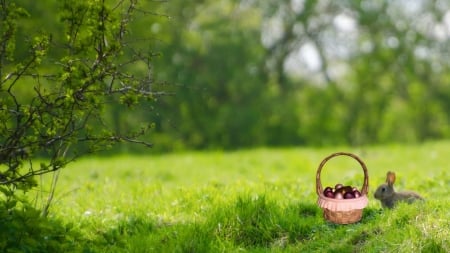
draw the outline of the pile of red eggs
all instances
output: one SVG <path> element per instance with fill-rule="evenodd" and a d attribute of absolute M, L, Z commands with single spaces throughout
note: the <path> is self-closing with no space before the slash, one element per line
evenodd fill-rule
<path fill-rule="evenodd" d="M 358 198 L 361 196 L 361 192 L 355 187 L 349 186 L 344 186 L 343 184 L 337 183 L 339 184 L 336 184 L 334 188 L 333 188 L 329 186 L 325 188 L 323 192 L 324 196 L 329 197 L 327 198 L 342 199 L 349 199 Z"/>

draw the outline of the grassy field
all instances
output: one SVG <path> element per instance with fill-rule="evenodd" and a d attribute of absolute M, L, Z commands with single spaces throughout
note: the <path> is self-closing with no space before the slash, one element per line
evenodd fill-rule
<path fill-rule="evenodd" d="M 59 222 L 61 230 L 48 236 L 62 236 L 69 247 L 65 250 L 77 252 L 450 252 L 450 206 L 449 189 L 450 185 L 449 158 L 450 142 L 434 142 L 415 146 L 383 146 L 360 148 L 341 147 L 321 149 L 297 148 L 275 149 L 259 149 L 230 152 L 196 152 L 162 155 L 87 158 L 71 164 L 61 172 L 49 218 Z M 318 166 L 323 158 L 336 151 L 347 151 L 358 155 L 367 165 L 369 172 L 369 205 L 364 210 L 361 222 L 349 225 L 336 225 L 326 222 L 322 216 L 322 210 L 316 205 L 315 177 Z M 393 210 L 382 210 L 379 202 L 373 198 L 374 189 L 384 181 L 387 169 L 397 172 L 396 190 L 410 189 L 419 192 L 426 198 L 426 202 L 399 206 Z M 347 157 L 337 157 L 328 161 L 321 174 L 323 186 L 339 183 L 361 186 L 363 181 L 363 172 L 357 161 Z M 50 175 L 42 179 L 43 186 L 30 195 L 40 203 L 44 197 L 51 179 Z"/>

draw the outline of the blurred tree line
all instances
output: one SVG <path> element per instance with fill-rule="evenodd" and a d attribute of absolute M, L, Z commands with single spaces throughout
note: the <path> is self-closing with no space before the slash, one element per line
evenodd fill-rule
<path fill-rule="evenodd" d="M 154 129 L 147 138 L 154 143 L 154 151 L 219 148 L 228 149 L 256 146 L 317 145 L 349 144 L 354 145 L 394 142 L 414 142 L 450 137 L 450 10 L 450 2 L 445 0 L 430 1 L 346 0 L 341 1 L 323 0 L 195 0 L 187 2 L 181 0 L 161 1 L 139 1 L 141 13 L 146 19 L 138 20 L 130 30 L 138 40 L 130 41 L 130 47 L 154 52 L 157 57 L 150 63 L 152 68 L 151 80 L 174 95 L 161 97 L 150 107 L 138 107 L 126 116 L 117 113 L 118 108 L 110 106 L 105 109 L 111 124 L 117 130 L 132 128 L 142 119 L 154 121 Z M 27 6 L 31 16 L 21 26 L 45 28 L 56 33 L 60 29 L 57 2 L 51 0 L 33 1 L 17 0 Z M 16 51 L 27 53 L 18 43 Z M 135 147 L 124 147 L 133 152 Z M 142 66 L 143 73 L 149 66 Z"/>

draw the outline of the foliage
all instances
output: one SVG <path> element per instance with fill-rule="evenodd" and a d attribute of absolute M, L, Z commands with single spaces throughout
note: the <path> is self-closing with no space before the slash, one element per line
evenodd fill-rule
<path fill-rule="evenodd" d="M 165 117 L 155 120 L 160 127 L 156 128 L 155 140 L 164 148 L 170 149 L 197 148 L 231 148 L 271 144 L 286 145 L 303 142 L 296 134 L 300 125 L 294 120 L 296 112 L 294 100 L 295 93 L 282 89 L 265 67 L 267 51 L 260 42 L 261 13 L 258 9 L 246 7 L 238 1 L 199 1 L 195 4 L 188 5 L 173 3 L 167 6 L 167 11 L 172 17 L 172 22 L 162 24 L 165 30 L 170 32 L 170 36 L 159 47 L 161 52 L 168 57 L 163 57 L 155 65 L 157 76 L 178 85 L 175 89 L 176 97 L 164 100 L 159 107 Z M 165 32 L 158 32 L 155 36 L 163 36 Z M 199 5 L 205 8 L 194 8 Z"/>
<path fill-rule="evenodd" d="M 177 97 L 162 101 L 158 108 L 163 116 L 155 118 L 157 133 L 153 134 L 158 149 L 174 150 L 185 148 L 220 148 L 231 149 L 250 146 L 279 145 L 326 145 L 345 144 L 360 145 L 372 143 L 406 142 L 410 143 L 450 137 L 449 108 L 450 94 L 447 88 L 449 78 L 448 43 L 448 3 L 442 0 L 434 3 L 418 1 L 409 8 L 398 2 L 386 1 L 294 1 L 290 0 L 256 1 L 195 1 L 188 6 L 177 0 L 160 7 L 171 16 L 170 22 L 157 22 L 160 28 L 151 31 L 163 41 L 157 45 L 164 56 L 155 65 L 156 75 L 177 85 L 174 89 Z"/>
<path fill-rule="evenodd" d="M 140 125 L 127 130 L 119 131 L 113 126 L 105 109 L 113 107 L 120 113 L 131 110 L 137 104 L 147 109 L 154 99 L 162 93 L 153 86 L 153 80 L 149 75 L 154 52 L 143 51 L 130 45 L 132 38 L 128 28 L 139 7 L 137 1 L 121 1 L 114 4 L 101 0 L 72 1 L 68 0 L 48 5 L 50 10 L 58 10 L 56 15 L 47 15 L 47 25 L 37 29 L 25 21 L 40 19 L 36 16 L 42 9 L 33 10 L 33 3 L 19 1 L 15 3 L 2 0 L 0 4 L 0 77 L 0 105 L 0 188 L 5 191 L 26 190 L 35 185 L 34 176 L 56 171 L 80 156 L 100 151 L 120 142 L 128 142 L 152 146 L 148 143 L 138 139 L 152 127 L 152 123 L 142 120 Z M 37 166 L 35 160 L 37 156 L 47 158 Z M 55 27 L 51 26 L 51 22 L 62 24 Z"/>
<path fill-rule="evenodd" d="M 73 226 L 69 224 L 64 224 L 60 221 L 55 219 L 50 220 L 41 216 L 41 212 L 33 207 L 25 200 L 18 201 L 18 197 L 4 201 L 0 201 L 0 251 L 5 252 L 76 252 L 81 250 L 77 241 L 81 238 L 79 233 L 73 229 Z"/>
<path fill-rule="evenodd" d="M 122 65 L 115 63 L 129 73 L 152 80 L 152 91 L 162 87 L 176 96 L 153 99 L 151 104 L 136 105 L 124 115 L 122 103 L 132 105 L 137 101 L 131 96 L 122 96 L 102 105 L 108 128 L 116 133 L 124 133 L 130 128 L 139 133 L 141 122 L 153 122 L 153 130 L 143 140 L 154 143 L 154 151 L 165 151 L 187 149 L 231 149 L 256 146 L 362 144 L 400 142 L 418 142 L 449 137 L 449 92 L 447 85 L 449 79 L 448 42 L 448 3 L 444 1 L 428 2 L 418 1 L 406 9 L 403 4 L 390 1 L 294 1 L 290 0 L 250 1 L 227 0 L 223 1 L 194 1 L 188 4 L 178 1 L 142 1 L 134 11 L 125 35 L 136 39 L 124 41 L 127 45 L 115 60 L 124 63 L 126 59 L 137 59 L 136 64 Z M 57 1 L 47 0 L 42 4 L 18 0 L 29 13 L 17 11 L 15 16 L 22 16 L 16 40 L 10 40 L 8 47 L 15 46 L 15 59 L 26 59 L 30 54 L 28 48 L 34 31 L 41 35 L 52 34 L 51 50 L 45 53 L 57 62 L 68 53 L 62 42 L 68 40 L 60 31 L 68 28 L 52 14 L 66 15 Z M 81 27 L 85 33 L 94 36 L 96 28 L 90 21 Z M 142 151 L 140 147 L 121 145 L 112 151 Z M 113 13 L 126 12 L 125 5 L 115 7 L 107 1 Z M 106 31 L 108 45 L 119 43 Z M 25 97 L 31 97 L 30 91 L 15 85 Z M 153 56 L 151 62 L 141 58 L 145 52 Z M 107 22 L 116 22 L 117 29 L 120 16 Z M 74 62 L 73 67 L 81 68 L 79 62 Z M 34 27 L 46 28 L 42 33 Z M 12 71 L 3 71 L 3 78 Z M 95 51 L 95 47 L 91 47 L 86 53 Z M 159 84 L 154 80 L 166 80 Z M 79 45 L 86 45 L 87 40 Z"/>

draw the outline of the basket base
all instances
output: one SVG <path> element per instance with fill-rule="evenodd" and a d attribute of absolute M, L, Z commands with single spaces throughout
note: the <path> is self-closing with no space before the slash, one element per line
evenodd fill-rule
<path fill-rule="evenodd" d="M 361 220 L 362 216 L 362 209 L 356 209 L 348 211 L 332 211 L 328 209 L 324 208 L 323 211 L 323 215 L 326 220 L 336 224 L 348 224 L 355 223 Z"/>

